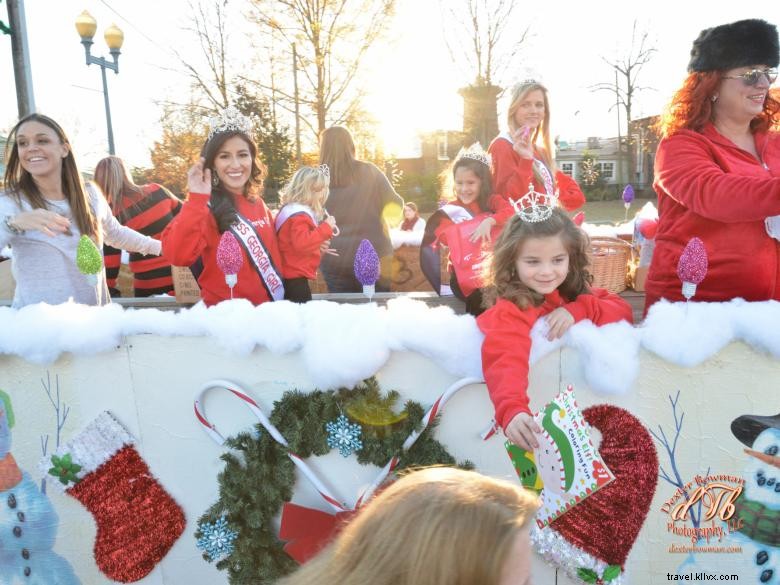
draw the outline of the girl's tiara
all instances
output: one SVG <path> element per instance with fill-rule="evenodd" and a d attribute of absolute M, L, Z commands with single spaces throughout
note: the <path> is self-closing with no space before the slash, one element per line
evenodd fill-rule
<path fill-rule="evenodd" d="M 215 134 L 230 131 L 238 131 L 250 136 L 252 131 L 252 124 L 251 119 L 244 115 L 234 106 L 230 106 L 222 110 L 217 116 L 212 116 L 209 120 L 209 129 L 208 139 L 210 140 Z"/>
<path fill-rule="evenodd" d="M 475 142 L 469 148 L 461 148 L 456 157 L 456 159 L 466 158 L 475 160 L 485 165 L 489 168 L 491 168 L 492 162 L 491 156 L 483 150 L 479 142 Z"/>
<path fill-rule="evenodd" d="M 516 201 L 510 198 L 510 202 L 514 208 L 517 215 L 524 221 L 531 223 L 535 223 L 547 220 L 551 217 L 553 210 L 557 205 L 557 197 L 553 195 L 544 194 L 535 191 L 533 183 L 529 183 L 529 188 L 528 192 Z"/>

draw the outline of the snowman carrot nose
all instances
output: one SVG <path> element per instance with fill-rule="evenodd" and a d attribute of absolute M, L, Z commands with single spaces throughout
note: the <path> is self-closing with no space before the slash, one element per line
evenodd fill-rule
<path fill-rule="evenodd" d="M 773 456 L 750 449 L 745 448 L 744 452 L 754 457 L 767 464 L 775 467 L 780 469 L 780 456 Z"/>
<path fill-rule="evenodd" d="M 10 489 L 20 483 L 22 479 L 22 474 L 11 453 L 7 453 L 5 457 L 0 460 L 0 491 L 5 491 Z"/>

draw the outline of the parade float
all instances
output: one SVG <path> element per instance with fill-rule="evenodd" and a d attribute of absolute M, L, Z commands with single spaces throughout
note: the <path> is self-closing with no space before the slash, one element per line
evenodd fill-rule
<path fill-rule="evenodd" d="M 382 482 L 407 466 L 441 463 L 473 467 L 489 475 L 520 481 L 499 433 L 491 432 L 492 406 L 481 378 L 480 335 L 473 318 L 406 297 L 382 304 L 317 301 L 301 306 L 285 302 L 253 306 L 242 300 L 176 311 L 71 305 L 0 308 L 0 583 L 270 583 L 323 545 L 339 520 L 350 515 Z M 535 583 L 656 583 L 675 575 L 703 573 L 738 575 L 741 582 L 774 583 L 780 570 L 780 420 L 779 411 L 780 305 L 774 302 L 748 303 L 737 300 L 726 303 L 659 303 L 640 326 L 579 324 L 554 344 L 535 331 L 529 394 L 536 411 L 571 384 L 600 456 L 616 479 L 548 523 L 541 520 L 533 530 Z"/>

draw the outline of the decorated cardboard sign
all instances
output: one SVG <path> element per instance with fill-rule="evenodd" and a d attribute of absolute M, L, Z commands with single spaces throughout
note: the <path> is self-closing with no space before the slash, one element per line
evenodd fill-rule
<path fill-rule="evenodd" d="M 577 405 L 572 386 L 560 393 L 533 417 L 544 432 L 538 436 L 539 448 L 530 453 L 507 441 L 505 446 L 521 481 L 525 487 L 541 492 L 542 504 L 536 517 L 537 525 L 542 528 L 612 481 L 615 477 L 600 457 L 591 440 L 590 429 Z"/>

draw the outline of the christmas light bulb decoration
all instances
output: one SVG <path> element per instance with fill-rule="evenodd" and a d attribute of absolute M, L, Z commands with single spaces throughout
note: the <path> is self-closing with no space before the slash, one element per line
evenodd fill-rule
<path fill-rule="evenodd" d="M 226 284 L 230 287 L 231 295 L 231 299 L 233 296 L 233 288 L 237 282 L 237 275 L 243 264 L 244 260 L 241 248 L 233 233 L 229 231 L 225 231 L 222 235 L 219 242 L 216 254 L 216 258 L 218 266 L 225 276 Z"/>
<path fill-rule="evenodd" d="M 103 257 L 96 245 L 88 236 L 82 235 L 77 245 L 76 264 L 80 272 L 86 276 L 90 284 L 94 286 L 97 282 L 97 275 L 103 268 Z"/>
<path fill-rule="evenodd" d="M 354 274 L 363 287 L 363 292 L 370 300 L 375 292 L 375 284 L 379 278 L 380 270 L 380 263 L 378 255 L 370 241 L 363 238 L 355 254 L 354 267 Z"/>
<path fill-rule="evenodd" d="M 690 239 L 682 253 L 678 262 L 677 271 L 678 276 L 682 282 L 682 293 L 686 300 L 690 300 L 695 295 L 697 285 L 701 283 L 706 276 L 708 265 L 708 260 L 707 253 L 702 240 L 696 237 Z"/>
<path fill-rule="evenodd" d="M 625 219 L 627 220 L 628 211 L 631 205 L 635 198 L 635 192 L 633 187 L 631 184 L 627 184 L 624 189 L 622 194 L 622 198 L 624 202 L 625 212 Z"/>

